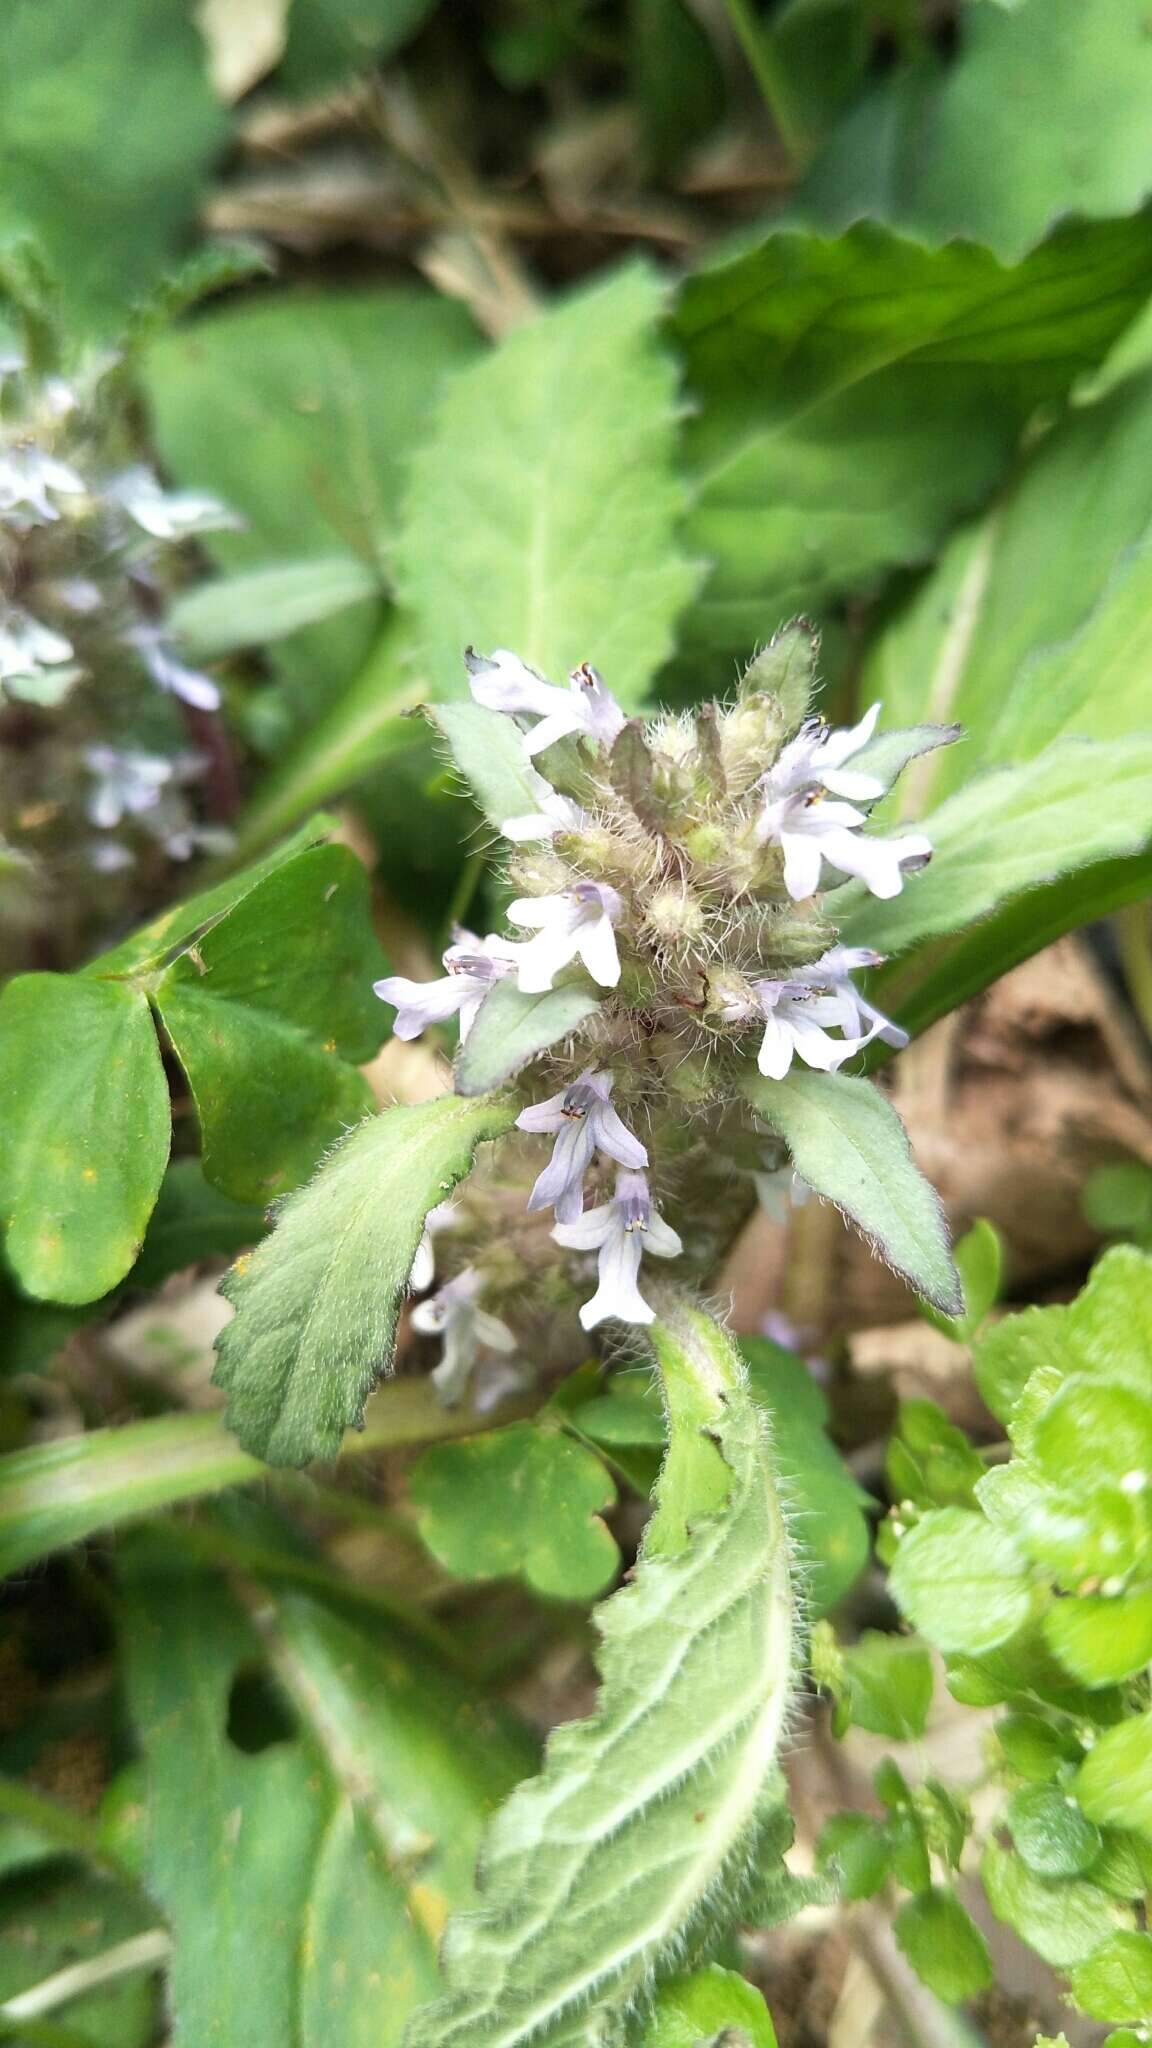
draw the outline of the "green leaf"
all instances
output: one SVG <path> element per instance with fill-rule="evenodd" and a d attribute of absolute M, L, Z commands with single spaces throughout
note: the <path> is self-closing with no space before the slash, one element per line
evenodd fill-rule
<path fill-rule="evenodd" d="M 128 1277 L 132 1289 L 152 1289 L 173 1274 L 210 1259 L 231 1259 L 260 1240 L 267 1227 L 264 1209 L 235 1202 L 205 1180 L 199 1161 L 183 1159 L 168 1166 L 147 1230 L 141 1252 Z"/>
<path fill-rule="evenodd" d="M 896 1915 L 893 1929 L 898 1945 L 922 1981 L 948 2004 L 958 2004 L 987 1987 L 993 1980 L 992 1964 L 984 1938 L 952 1891 L 936 1886 L 907 1901 Z"/>
<path fill-rule="evenodd" d="M 1019 1855 L 990 1840 L 985 1848 L 981 1864 L 981 1876 L 992 1912 L 1053 1967 L 1066 1968 L 1080 1960 L 1122 1927 L 1131 1924 L 1131 1910 L 1112 1899 L 1094 1883 L 1083 1879 L 1049 1880 L 1033 1874 Z"/>
<path fill-rule="evenodd" d="M 756 1113 L 787 1142 L 797 1171 L 810 1186 L 833 1202 L 853 1221 L 881 1256 L 910 1282 L 923 1297 L 946 1314 L 959 1314 L 963 1306 L 960 1283 L 950 1255 L 942 1212 L 937 1197 L 912 1162 L 906 1134 L 895 1110 L 868 1082 L 806 1070 L 794 1071 L 781 1082 L 749 1076 L 742 1086 Z"/>
<path fill-rule="evenodd" d="M 996 1737 L 1013 1771 L 1030 1782 L 1046 1783 L 1058 1775 L 1066 1762 L 1078 1759 L 1082 1752 L 1074 1738 L 1036 1713 L 1020 1713 L 1000 1719 L 996 1725 Z"/>
<path fill-rule="evenodd" d="M 866 1814 L 855 1812 L 842 1812 L 831 1816 L 821 1830 L 817 1845 L 817 1868 L 833 1871 L 838 1875 L 840 1896 L 847 1901 L 874 1897 L 892 1873 L 893 1855 L 889 1830 Z"/>
<path fill-rule="evenodd" d="M 69 2031 L 61 2048 L 145 2048 L 156 2039 L 160 2003 L 156 1972 L 161 1959 L 153 1948 L 152 1962 L 112 1981 L 84 1987 L 84 1968 L 121 1944 L 156 1929 L 157 1913 L 135 1889 L 58 1865 L 50 1871 L 27 1870 L 8 1877 L 0 1894 L 0 2038 L 13 2042 L 16 2048 L 38 2048 L 41 2039 L 31 2014 L 24 2024 L 14 2013 L 8 2021 L 5 2006 L 59 1973 L 78 1968 L 81 1979 L 64 2009 Z M 56 2048 L 56 2035 L 51 2035 L 45 2048 Z"/>
<path fill-rule="evenodd" d="M 373 1638 L 305 1596 L 264 1584 L 245 1615 L 223 1582 L 150 1543 L 127 1550 L 124 1628 L 129 1702 L 144 1757 L 149 1879 L 176 1937 L 171 1986 L 176 2048 L 198 2048 L 207 2041 L 299 2042 L 301 2048 L 373 2048 L 396 2037 L 406 2012 L 437 1988 L 436 1942 L 445 1911 L 470 1899 L 476 1847 L 485 1808 L 529 1766 L 530 1747 L 411 1642 Z M 245 1674 L 270 1669 L 277 1684 L 271 1728 L 252 1753 L 227 1732 Z"/>
<path fill-rule="evenodd" d="M 482 1909 L 450 1925 L 443 1956 L 449 1996 L 416 2016 L 406 2036 L 407 2048 L 509 2048 L 530 2033 L 540 2048 L 591 2041 L 720 1914 L 729 1924 L 737 1887 L 777 1809 L 775 1759 L 787 1703 L 794 1622 L 786 1537 L 763 1430 L 736 1354 L 721 1331 L 696 1309 L 669 1303 L 667 1319 L 651 1329 L 670 1410 L 670 1448 L 633 1581 L 596 1611 L 603 1642 L 601 1691 L 593 1717 L 553 1734 L 541 1776 L 520 1788 L 492 1825 L 483 1852 L 485 1887 Z"/>
<path fill-rule="evenodd" d="M 712 1964 L 690 1974 L 671 1978 L 659 1989 L 652 2014 L 637 2037 L 636 2048 L 698 2048 L 701 2042 L 747 2043 L 749 2048 L 777 2048 L 777 2037 L 762 1994 L 737 1972 Z"/>
<path fill-rule="evenodd" d="M 1152 418 L 1152 375 L 1132 376 L 1095 405 L 1075 409 L 1039 445 L 1010 490 L 980 523 L 958 534 L 913 597 L 873 645 L 861 686 L 863 702 L 884 698 L 886 718 L 901 726 L 927 715 L 960 720 L 965 743 L 910 772 L 902 793 L 902 816 L 952 792 L 981 768 L 1032 758 L 1057 737 L 1080 733 L 1104 742 L 1152 729 L 1152 669 L 1144 649 L 1152 527 L 1152 481 L 1138 451 Z M 1038 559 L 1047 565 L 1043 578 L 1034 573 Z"/>
<path fill-rule="evenodd" d="M 1025 1786 L 1013 1794 L 1004 1815 L 1019 1855 L 1032 1873 L 1044 1877 L 1077 1877 L 1088 1871 L 1102 1848 L 1101 1831 L 1085 1817 L 1072 1795 L 1052 1784 Z"/>
<path fill-rule="evenodd" d="M 1098 1230 L 1109 1235 L 1132 1236 L 1146 1245 L 1152 1234 L 1152 1169 L 1141 1161 L 1133 1159 L 1102 1167 L 1090 1174 L 1082 1192 L 1082 1204 L 1085 1217 Z"/>
<path fill-rule="evenodd" d="M 726 101 L 725 80 L 712 39 L 685 0 L 631 0 L 628 11 L 632 86 L 648 170 L 661 179 L 671 173 L 721 118 Z"/>
<path fill-rule="evenodd" d="M 432 11 L 436 0 L 295 0 L 289 11 L 286 46 L 276 73 L 276 87 L 293 95 L 312 96 L 349 81 L 353 73 L 382 64 L 404 45 Z"/>
<path fill-rule="evenodd" d="M 675 535 L 684 495 L 672 467 L 677 403 L 672 370 L 654 342 L 664 289 L 653 273 L 633 263 L 512 332 L 493 356 L 456 379 L 446 396 L 433 432 L 414 461 L 411 496 L 396 556 L 397 589 L 419 632 L 420 649 L 437 698 L 465 695 L 464 647 L 508 647 L 555 681 L 584 659 L 592 659 L 626 707 L 637 704 L 671 650 L 674 621 L 697 585 L 697 569 L 678 552 Z M 583 398 L 577 407 L 570 402 L 575 378 Z"/>
<path fill-rule="evenodd" d="M 1152 1934 L 1125 1930 L 1114 1935 L 1071 1972 L 1071 1983 L 1073 1994 L 1080 2009 L 1090 2017 L 1110 2021 L 1132 2021 L 1145 2024 L 1152 2016 Z"/>
<path fill-rule="evenodd" d="M 1027 1620 L 1031 1603 L 1026 1561 L 1010 1537 L 978 1516 L 957 1506 L 930 1511 L 901 1538 L 890 1576 L 890 1591 L 904 1613 L 940 1650 L 978 1656 L 1008 1641 Z"/>
<path fill-rule="evenodd" d="M 264 1466 L 239 1448 L 218 1413 L 163 1417 L 46 1441 L 0 1458 L 0 1578 L 60 1549 L 153 1511 L 268 1477 Z M 476 1429 L 476 1419 L 465 1409 L 445 1411 L 429 1379 L 390 1381 L 373 1399 L 364 1430 L 340 1448 L 358 1456 L 383 1447 L 390 1450 Z"/>
<path fill-rule="evenodd" d="M 980 1339 L 974 1358 L 977 1385 L 997 1417 L 1008 1423 L 1032 1374 L 1046 1366 L 1059 1376 L 1090 1375 L 1099 1382 L 1127 1388 L 1143 1399 L 1152 1391 L 1148 1361 L 1152 1338 L 1152 1258 L 1132 1246 L 1115 1246 L 1098 1260 L 1080 1294 L 1067 1306 L 1041 1309 L 1034 1307 L 1004 1319 Z"/>
<path fill-rule="evenodd" d="M 866 1629 L 856 1643 L 842 1651 L 852 1722 L 857 1726 L 898 1741 L 916 1740 L 924 1734 L 933 1694 L 933 1675 L 930 1655 L 923 1646 L 906 1638 Z"/>
<path fill-rule="evenodd" d="M 356 602 L 379 593 L 379 578 L 357 555 L 346 553 L 257 568 L 197 585 L 179 597 L 169 611 L 172 626 L 196 659 L 207 660 L 245 647 L 259 647 L 334 616 Z"/>
<path fill-rule="evenodd" d="M 232 1269 L 220 1288 L 238 1312 L 219 1338 L 216 1381 L 229 1394 L 228 1420 L 244 1447 L 271 1464 L 299 1464 L 334 1454 L 346 1427 L 359 1421 L 370 1388 L 391 1365 L 398 1315 L 426 1215 L 469 1170 L 476 1145 L 511 1128 L 514 1104 L 443 1097 L 419 1105 L 394 1107 L 356 1129 L 336 1148 L 307 1187 L 282 1204 L 272 1236 Z"/>
<path fill-rule="evenodd" d="M 695 493 L 687 541 L 714 564 L 711 580 L 685 625 L 690 645 L 727 655 L 746 649 L 784 619 L 876 582 L 884 570 L 928 557 L 955 516 L 983 500 L 1010 460 L 1020 428 L 1037 406 L 1060 397 L 1079 374 L 1098 361 L 1147 296 L 1152 262 L 1152 222 L 1141 220 L 1065 226 L 1013 268 L 1003 267 L 988 250 L 956 241 L 935 250 L 871 223 L 857 223 L 838 239 L 777 227 L 756 245 L 715 261 L 686 280 L 674 322 L 697 412 L 687 428 L 686 450 Z"/>
<path fill-rule="evenodd" d="M 160 454 L 179 483 L 210 489 L 245 520 L 242 529 L 209 537 L 212 558 L 228 573 L 353 555 L 366 566 L 382 594 L 389 580 L 386 561 L 409 455 L 426 434 L 430 409 L 445 379 L 477 354 L 479 341 L 464 308 L 445 297 L 412 290 L 345 292 L 291 290 L 254 298 L 221 309 L 160 340 L 146 363 L 146 382 Z M 381 624 L 380 595 L 305 631 L 278 649 L 278 665 L 290 685 L 295 716 L 310 725 L 368 659 Z"/>
<path fill-rule="evenodd" d="M 600 997 L 591 988 L 567 983 L 542 995 L 524 995 L 510 978 L 496 983 L 480 1008 L 455 1064 L 456 1091 L 467 1098 L 484 1094 L 508 1080 L 539 1053 L 576 1031 L 597 1009 Z"/>
<path fill-rule="evenodd" d="M 1075 0 L 1022 0 L 1020 5 L 977 5 L 959 17 L 960 49 L 948 67 L 921 77 L 883 216 L 931 239 L 968 235 L 1010 258 L 1028 250 L 1054 221 L 1066 216 L 1103 217 L 1127 214 L 1140 204 L 1152 183 L 1146 148 L 1148 107 L 1152 98 L 1152 67 L 1139 0 L 1096 0 L 1087 10 Z M 832 224 L 870 207 L 860 193 L 860 152 L 879 146 L 899 114 L 890 78 L 844 121 L 799 198 L 805 217 Z"/>
<path fill-rule="evenodd" d="M 535 772 L 524 751 L 523 736 L 511 718 L 471 702 L 462 701 L 428 707 L 430 720 L 446 741 L 454 765 L 468 785 L 488 824 L 500 832 L 506 820 L 536 814 L 540 800 L 531 780 Z"/>
<path fill-rule="evenodd" d="M 1113 1684 L 1136 1675 L 1152 1660 L 1152 1590 L 1143 1589 L 1117 1597 L 1089 1595 L 1058 1600 L 1044 1617 L 1044 1635 L 1055 1656 L 1072 1676 L 1090 1688 Z"/>
<path fill-rule="evenodd" d="M 1146 1713 L 1127 1719 L 1101 1733 L 1078 1771 L 1071 1787 L 1086 1815 L 1100 1824 L 1140 1830 L 1152 1835 L 1152 1714 Z"/>
<path fill-rule="evenodd" d="M 171 1130 L 168 1091 L 146 997 L 130 987 L 60 975 L 31 973 L 10 982 L 0 1003 L 0 1211 L 6 1225 L 6 1258 L 21 1287 L 37 1298 L 77 1304 L 96 1300 L 125 1277 L 139 1251 L 168 1157 Z"/>
<path fill-rule="evenodd" d="M 5 12 L 5 64 L 0 90 L 0 234 L 29 229 L 58 277 L 71 320 L 114 338 L 132 300 L 172 264 L 192 229 L 214 157 L 226 141 L 226 117 L 209 86 L 204 47 L 190 17 L 161 0 L 113 0 L 92 10 L 43 7 L 38 0 L 12 0 Z"/>
<path fill-rule="evenodd" d="M 853 885 L 843 891 L 841 936 L 848 945 L 864 944 L 892 956 L 922 941 L 967 927 L 1013 898 L 1074 869 L 1142 850 L 1152 836 L 1152 734 L 1109 743 L 1071 737 L 1047 748 L 1033 760 L 979 776 L 923 822 L 935 850 L 932 864 L 891 901 L 882 902 Z"/>
<path fill-rule="evenodd" d="M 189 1081 L 201 1128 L 204 1169 L 208 1178 L 237 1200 L 265 1203 L 303 1180 L 326 1145 L 360 1117 L 370 1100 L 365 1084 L 349 1064 L 370 1058 L 385 1034 L 386 1016 L 371 991 L 372 976 L 383 963 L 372 942 L 367 875 L 347 848 L 323 845 L 275 869 L 152 985 L 153 1000 Z"/>
<path fill-rule="evenodd" d="M 740 1341 L 754 1395 L 769 1416 L 775 1458 L 789 1501 L 793 1537 L 809 1615 L 815 1619 L 833 1607 L 857 1580 L 869 1560 L 870 1534 L 865 1511 L 869 1498 L 852 1477 L 827 1432 L 828 1402 L 805 1365 L 792 1353 L 766 1338 L 744 1337 Z"/>
<path fill-rule="evenodd" d="M 603 1591 L 620 1569 L 620 1551 L 600 1516 L 616 1500 L 616 1489 L 601 1459 L 558 1430 L 526 1421 L 452 1444 L 429 1447 L 411 1470 L 409 1488 L 423 1542 L 452 1575 L 467 1581 L 519 1575 L 543 1597 L 590 1601 Z"/>

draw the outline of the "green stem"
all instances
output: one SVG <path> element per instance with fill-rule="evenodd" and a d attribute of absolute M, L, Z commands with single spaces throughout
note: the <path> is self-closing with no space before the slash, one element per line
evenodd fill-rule
<path fill-rule="evenodd" d="M 769 36 L 747 0 L 723 0 L 729 19 L 794 171 L 802 170 L 807 154 L 807 139 L 801 123 L 793 110 L 788 79 Z"/>

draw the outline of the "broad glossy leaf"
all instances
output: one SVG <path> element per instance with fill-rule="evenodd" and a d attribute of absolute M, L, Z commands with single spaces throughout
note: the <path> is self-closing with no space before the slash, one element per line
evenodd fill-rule
<path fill-rule="evenodd" d="M 128 1550 L 125 1637 L 129 1701 L 143 1751 L 150 1828 L 147 1875 L 172 1927 L 176 1944 L 171 1986 L 177 2048 L 198 2048 L 206 2040 L 299 2042 L 301 2048 L 377 2048 L 397 2041 L 406 2011 L 437 1985 L 436 1942 L 447 1910 L 470 1897 L 472 1864 L 485 1806 L 530 1765 L 531 1750 L 408 1641 L 376 1640 L 306 1597 L 261 1586 L 249 1620 L 222 1582 L 151 1546 Z M 228 1734 L 229 1703 L 237 1677 L 267 1660 L 296 1723 L 255 1754 L 241 1749 Z"/>
<path fill-rule="evenodd" d="M 84 328 L 115 337 L 132 301 L 172 265 L 192 229 L 214 157 L 226 142 L 226 116 L 209 85 L 205 50 L 191 17 L 162 0 L 110 0 L 98 7 L 45 7 L 36 0 L 11 0 L 5 11 L 5 63 L 0 88 L 0 233 L 31 231 L 58 275 L 70 317 Z"/>
<path fill-rule="evenodd" d="M 1101 1831 L 1083 1815 L 1075 1800 L 1061 1787 L 1049 1784 L 1025 1786 L 1014 1793 L 1004 1815 L 1018 1853 L 1031 1871 L 1043 1877 L 1075 1877 L 1086 1873 L 1099 1855 L 1102 1845 Z"/>
<path fill-rule="evenodd" d="M 599 994 L 585 985 L 566 984 L 540 995 L 523 995 L 511 977 L 496 983 L 482 1005 L 456 1061 L 455 1084 L 461 1096 L 475 1097 L 501 1085 L 541 1052 L 577 1030 L 598 1008 Z"/>
<path fill-rule="evenodd" d="M 633 263 L 512 332 L 493 356 L 458 377 L 447 393 L 431 435 L 415 459 L 407 513 L 396 555 L 397 593 L 412 617 L 435 696 L 465 696 L 464 646 L 512 648 L 526 661 L 559 682 L 581 660 L 592 660 L 627 707 L 637 705 L 672 648 L 673 623 L 698 582 L 698 570 L 679 551 L 675 535 L 684 497 L 673 467 L 677 403 L 672 368 L 656 344 L 664 288 L 652 272 Z"/>
<path fill-rule="evenodd" d="M 817 1192 L 836 1203 L 889 1264 L 906 1277 L 924 1298 L 948 1315 L 962 1312 L 963 1300 L 938 1199 L 912 1161 L 906 1133 L 894 1108 L 870 1083 L 845 1076 L 796 1069 L 781 1082 L 750 1075 L 743 1081 L 744 1093 L 759 1117 L 786 1141 L 798 1172 Z"/>
<path fill-rule="evenodd" d="M 229 1396 L 228 1421 L 244 1446 L 270 1464 L 300 1464 L 335 1453 L 345 1428 L 358 1422 L 371 1387 L 391 1366 L 397 1320 L 426 1215 L 469 1170 L 477 1143 L 502 1135 L 512 1124 L 515 1106 L 499 1101 L 468 1102 L 445 1096 L 423 1104 L 391 1108 L 353 1131 L 330 1155 L 312 1181 L 281 1207 L 272 1236 L 232 1269 L 220 1288 L 238 1312 L 219 1338 L 216 1380 Z"/>
<path fill-rule="evenodd" d="M 188 1078 L 200 1123 L 205 1174 L 237 1200 L 267 1203 L 305 1178 L 326 1145 L 357 1121 L 371 1099 L 352 1063 L 370 1058 L 384 1035 L 385 1021 L 370 986 L 381 959 L 371 940 L 367 877 L 359 861 L 345 848 L 324 845 L 274 869 L 237 907 L 180 956 L 153 985 L 153 1000 Z"/>
<path fill-rule="evenodd" d="M 266 1467 L 240 1449 L 219 1414 L 193 1414 L 153 1419 L 46 1441 L 0 1458 L 0 1576 L 5 1576 L 57 1550 L 161 1508 L 266 1478 Z M 429 1379 L 392 1380 L 370 1402 L 363 1431 L 353 1434 L 341 1447 L 342 1454 L 363 1455 L 476 1431 L 476 1417 L 463 1407 L 446 1412 Z"/>
<path fill-rule="evenodd" d="M 1071 1980 L 1073 1994 L 1080 2009 L 1091 2017 L 1111 2021 L 1133 2021 L 1144 2024 L 1152 2013 L 1152 1936 L 1145 1931 L 1125 1931 L 1118 1932 L 1073 1970 Z"/>
<path fill-rule="evenodd" d="M 408 456 L 426 433 L 430 407 L 445 378 L 476 355 L 479 341 L 464 308 L 447 298 L 412 290 L 359 292 L 284 291 L 229 306 L 161 339 L 147 359 L 146 380 L 160 452 L 178 483 L 211 489 L 246 522 L 242 530 L 210 536 L 209 551 L 224 571 L 235 572 L 351 552 L 371 570 L 381 595 L 388 581 L 386 560 Z M 292 693 L 295 716 L 311 723 L 367 661 L 382 621 L 380 594 L 280 645 L 277 659 Z"/>
<path fill-rule="evenodd" d="M 1149 732 L 1110 742 L 1075 737 L 1056 742 L 1032 759 L 976 777 L 923 821 L 935 851 L 930 867 L 909 879 L 899 895 L 885 902 L 869 896 L 861 885 L 849 885 L 836 899 L 844 942 L 895 956 L 919 942 L 971 926 L 1002 905 L 1074 869 L 1142 851 L 1152 837 L 1152 736 Z"/>
<path fill-rule="evenodd" d="M 832 226 L 865 210 L 933 239 L 966 234 L 1010 258 L 1027 251 L 1055 220 L 1065 216 L 1105 217 L 1127 214 L 1140 204 L 1152 184 L 1147 144 L 1148 107 L 1152 102 L 1152 59 L 1139 0 L 1024 0 L 1024 4 L 977 5 L 959 19 L 960 47 L 947 66 L 887 76 L 837 129 L 799 197 L 804 216 Z M 892 150 L 888 188 L 861 192 L 860 158 L 879 154 Z"/>
<path fill-rule="evenodd" d="M 138 989 L 71 976 L 33 973 L 9 983 L 0 1005 L 0 1211 L 5 1221 L 7 1262 L 24 1290 L 37 1298 L 77 1304 L 96 1300 L 122 1279 L 137 1257 L 168 1157 L 171 1134 L 168 1090 L 146 997 Z"/>
<path fill-rule="evenodd" d="M 1076 1963 L 1121 1928 L 1131 1925 L 1131 1911 L 1087 1879 L 1051 1880 L 1032 1873 L 1018 1854 L 991 1841 L 984 1850 L 980 1874 L 992 1911 L 1049 1963 L 1062 1969 Z"/>
<path fill-rule="evenodd" d="M 930 1511 L 901 1538 L 890 1576 L 891 1592 L 905 1615 L 940 1650 L 978 1656 L 1010 1640 L 1028 1619 L 1031 1602 L 1026 1560 L 1008 1535 L 977 1515 L 957 1506 Z"/>
<path fill-rule="evenodd" d="M 1152 1835 L 1152 1714 L 1146 1713 L 1124 1720 L 1100 1734 L 1077 1773 L 1072 1788 L 1084 1812 L 1099 1824 L 1138 1829 Z"/>
<path fill-rule="evenodd" d="M 657 1994 L 652 2015 L 637 2033 L 634 2048 L 698 2048 L 701 2042 L 734 2040 L 753 2048 L 777 2048 L 777 2037 L 761 1992 L 735 1971 L 711 1964 L 692 1973 L 667 1980 Z"/>
<path fill-rule="evenodd" d="M 554 1427 L 524 1421 L 455 1443 L 429 1447 L 412 1468 L 408 1483 L 422 1539 L 440 1563 L 457 1578 L 468 1580 L 520 1576 L 543 1597 L 590 1601 L 605 1589 L 620 1569 L 620 1552 L 601 1515 L 616 1502 L 616 1487 L 599 1457 Z"/>
<path fill-rule="evenodd" d="M 945 2003 L 956 2004 L 975 1995 L 991 1983 L 994 1975 L 986 1941 L 952 1891 L 936 1885 L 906 1902 L 896 1915 L 893 1931 L 898 1945 L 918 1975 Z"/>
<path fill-rule="evenodd" d="M 141 1253 L 128 1278 L 132 1289 L 154 1288 L 170 1276 L 209 1259 L 231 1259 L 260 1239 L 267 1228 L 266 1212 L 261 1207 L 235 1202 L 206 1181 L 198 1160 L 182 1158 L 169 1166 L 147 1229 Z"/>
<path fill-rule="evenodd" d="M 698 409 L 685 438 L 695 497 L 687 528 L 689 543 L 715 564 L 708 585 L 685 625 L 691 645 L 720 655 L 746 650 L 795 612 L 816 609 L 848 590 L 871 586 L 891 566 L 925 559 L 956 516 L 982 501 L 1007 464 L 1022 424 L 1037 405 L 1055 399 L 1104 352 L 1145 298 L 1152 275 L 1152 221 L 1064 226 L 1012 269 L 970 242 L 932 249 L 880 226 L 858 222 L 837 240 L 786 227 L 696 272 L 684 285 L 673 327 Z"/>
<path fill-rule="evenodd" d="M 774 1765 L 787 1701 L 794 1621 L 787 1546 L 766 1439 L 736 1354 L 718 1327 L 696 1309 L 673 1304 L 651 1332 L 671 1411 L 670 1449 L 633 1581 L 599 1609 L 602 1686 L 595 1714 L 552 1735 L 542 1775 L 521 1787 L 494 1820 L 483 1850 L 483 1906 L 450 1924 L 443 1955 L 449 1995 L 416 2015 L 405 2039 L 410 2048 L 508 2048 L 530 2035 L 540 2048 L 573 2048 L 601 2037 L 602 2022 L 626 2009 L 655 1973 L 666 1972 L 714 1911 L 727 1907 L 779 1797 Z"/>

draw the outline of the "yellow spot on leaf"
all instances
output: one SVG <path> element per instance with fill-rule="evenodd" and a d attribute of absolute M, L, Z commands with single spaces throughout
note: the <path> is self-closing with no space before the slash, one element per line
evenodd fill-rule
<path fill-rule="evenodd" d="M 449 1908 L 446 1896 L 436 1887 L 416 1881 L 409 1888 L 408 1896 L 411 1910 L 433 1939 L 439 1939 L 448 1918 Z"/>

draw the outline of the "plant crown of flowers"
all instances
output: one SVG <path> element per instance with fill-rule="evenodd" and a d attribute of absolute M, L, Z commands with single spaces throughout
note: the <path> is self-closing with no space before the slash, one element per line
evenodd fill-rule
<path fill-rule="evenodd" d="M 878 704 L 853 728 L 832 731 L 810 709 L 816 646 L 810 627 L 797 621 L 752 662 L 731 705 L 629 720 L 595 668 L 583 662 L 559 688 L 507 650 L 466 656 L 472 699 L 514 732 L 519 786 L 531 806 L 502 821 L 513 936 L 458 931 L 443 957 L 444 977 L 424 983 L 393 975 L 375 984 L 377 995 L 396 1007 L 395 1035 L 408 1040 L 456 1016 L 462 1045 L 484 1030 L 484 1006 L 504 984 L 529 1003 L 573 986 L 599 998 L 588 1016 L 521 1068 L 519 1130 L 437 1223 L 452 1247 L 451 1276 L 414 1316 L 417 1329 L 441 1334 L 446 1352 L 438 1383 L 457 1399 L 476 1364 L 498 1354 L 502 1385 L 526 1321 L 536 1320 L 535 1344 L 567 1303 L 587 1331 L 606 1321 L 647 1324 L 655 1315 L 640 1286 L 645 1254 L 704 1272 L 728 1228 L 759 1187 L 798 1195 L 779 1142 L 757 1127 L 738 1083 L 753 1054 L 761 1076 L 782 1081 L 796 1061 L 831 1074 L 878 1037 L 899 1048 L 908 1037 L 866 998 L 852 978 L 882 956 L 838 943 L 828 903 L 848 877 L 879 897 L 894 897 L 933 852 L 924 834 L 872 832 L 868 813 L 911 757 L 956 738 L 956 727 L 923 726 L 875 738 Z M 417 1257 L 414 1288 L 434 1285 L 432 1233 Z M 551 1218 L 550 1240 L 571 1256 L 563 1266 L 541 1235 Z M 594 1254 L 597 1272 L 591 1296 L 584 1277 Z M 508 1030 L 506 997 L 495 1033 Z"/>

